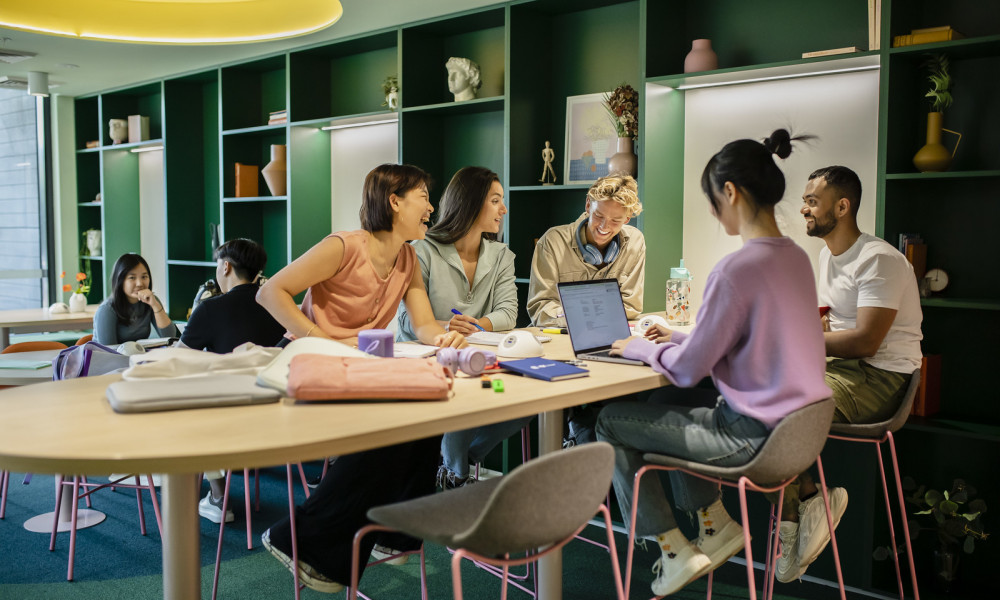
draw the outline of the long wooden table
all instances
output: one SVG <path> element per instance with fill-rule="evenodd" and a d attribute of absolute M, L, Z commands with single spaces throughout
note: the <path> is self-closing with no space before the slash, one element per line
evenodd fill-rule
<path fill-rule="evenodd" d="M 93 318 L 98 306 L 95 304 L 87 306 L 84 312 L 50 314 L 47 308 L 19 309 L 0 311 L 0 350 L 10 345 L 10 333 L 57 331 L 79 329 L 90 329 L 93 324 Z"/>
<path fill-rule="evenodd" d="M 592 376 L 553 383 L 506 374 L 502 375 L 506 391 L 500 394 L 481 387 L 479 377 L 456 379 L 454 396 L 445 402 L 414 402 L 299 404 L 287 398 L 276 404 L 125 415 L 113 412 L 105 398 L 106 387 L 121 376 L 113 375 L 39 384 L 0 391 L 0 466 L 9 470 L 48 473 L 162 472 L 164 599 L 189 600 L 200 596 L 198 498 L 198 474 L 208 470 L 253 468 L 341 455 L 539 413 L 540 453 L 560 450 L 564 408 L 659 387 L 668 382 L 648 367 L 588 362 Z M 561 599 L 562 556 L 555 554 L 540 564 L 540 599 Z M 572 358 L 568 336 L 556 335 L 545 347 L 547 358 Z"/>

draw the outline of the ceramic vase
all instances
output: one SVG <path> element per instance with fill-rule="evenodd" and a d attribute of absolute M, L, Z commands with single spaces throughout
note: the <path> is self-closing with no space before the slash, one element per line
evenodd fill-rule
<path fill-rule="evenodd" d="M 398 92 L 394 87 L 386 96 L 385 100 L 389 110 L 394 112 L 398 110 Z"/>
<path fill-rule="evenodd" d="M 937 172 L 947 170 L 952 160 L 952 154 L 941 143 L 943 113 L 939 112 L 929 112 L 927 118 L 926 144 L 913 156 L 913 163 L 920 172 Z"/>
<path fill-rule="evenodd" d="M 86 244 L 89 256 L 101 256 L 102 252 L 102 243 L 101 230 L 90 229 L 86 233 Z"/>
<path fill-rule="evenodd" d="M 85 295 L 81 293 L 73 293 L 69 298 L 68 304 L 69 306 L 69 311 L 73 313 L 84 312 L 87 305 L 87 299 Z"/>
<path fill-rule="evenodd" d="M 692 49 L 685 58 L 684 65 L 684 72 L 697 72 L 714 70 L 718 68 L 718 57 L 712 49 L 711 40 L 707 39 L 697 39 L 692 41 Z"/>
<path fill-rule="evenodd" d="M 286 145 L 271 145 L 271 160 L 261 171 L 267 186 L 273 196 L 285 196 L 287 191 L 286 166 Z"/>
<path fill-rule="evenodd" d="M 633 149 L 633 140 L 629 137 L 619 137 L 617 143 L 617 152 L 608 159 L 608 175 L 615 174 L 629 175 L 633 177 L 637 176 L 637 157 Z"/>

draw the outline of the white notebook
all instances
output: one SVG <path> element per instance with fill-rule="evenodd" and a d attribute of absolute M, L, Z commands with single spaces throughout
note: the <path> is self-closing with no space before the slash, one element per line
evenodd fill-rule
<path fill-rule="evenodd" d="M 409 342 L 397 343 L 393 344 L 395 358 L 420 358 L 432 356 L 438 351 L 439 347 L 435 346 Z"/>

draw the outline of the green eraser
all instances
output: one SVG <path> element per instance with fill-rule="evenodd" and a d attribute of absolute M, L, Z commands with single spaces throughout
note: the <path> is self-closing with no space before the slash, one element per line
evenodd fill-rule
<path fill-rule="evenodd" d="M 493 379 L 491 383 L 493 388 L 494 392 L 499 393 L 504 392 L 504 385 L 502 380 L 498 379 Z"/>

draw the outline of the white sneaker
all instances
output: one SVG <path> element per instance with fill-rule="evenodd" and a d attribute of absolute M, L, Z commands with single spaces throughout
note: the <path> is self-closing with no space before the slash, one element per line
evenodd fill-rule
<path fill-rule="evenodd" d="M 802 574 L 819 555 L 830 541 L 830 534 L 821 491 L 799 505 L 799 538 L 798 542 L 799 564 Z M 835 530 L 839 523 L 848 503 L 848 495 L 845 488 L 828 488 L 828 493 L 833 523 Z"/>
<path fill-rule="evenodd" d="M 782 553 L 776 562 L 776 579 L 781 582 L 788 583 L 799 579 L 804 570 L 799 567 L 799 523 L 790 521 L 781 521 L 779 527 L 779 538 Z"/>
<path fill-rule="evenodd" d="M 394 549 L 376 544 L 371 552 L 371 556 L 377 560 L 390 559 L 383 561 L 387 564 L 399 566 L 407 563 L 410 557 L 410 554 L 402 554 L 398 551 Z M 389 558 L 394 556 L 396 558 Z"/>
<path fill-rule="evenodd" d="M 316 591 L 333 594 L 343 590 L 344 586 L 319 573 L 316 569 L 299 559 L 297 566 L 299 581 L 307 587 Z M 262 534 L 262 543 L 266 549 L 286 567 L 289 571 L 293 570 L 293 561 L 291 557 L 281 550 L 270 543 L 269 529 Z"/>
<path fill-rule="evenodd" d="M 695 545 L 685 541 L 681 547 L 671 546 L 661 547 L 662 555 L 654 564 L 652 569 L 656 577 L 651 586 L 653 592 L 657 597 L 673 594 L 712 570 L 712 560 Z"/>
<path fill-rule="evenodd" d="M 722 505 L 721 500 L 716 500 L 712 505 L 698 512 L 699 518 L 699 537 L 695 543 L 712 561 L 712 571 L 726 562 L 741 550 L 744 546 L 743 528 L 729 516 Z"/>
<path fill-rule="evenodd" d="M 217 500 L 212 497 L 210 490 L 205 497 L 199 501 L 199 515 L 209 520 L 214 523 L 221 523 L 222 519 L 222 497 Z M 225 523 L 233 522 L 235 518 L 234 514 L 231 510 L 227 510 L 225 516 Z"/>

